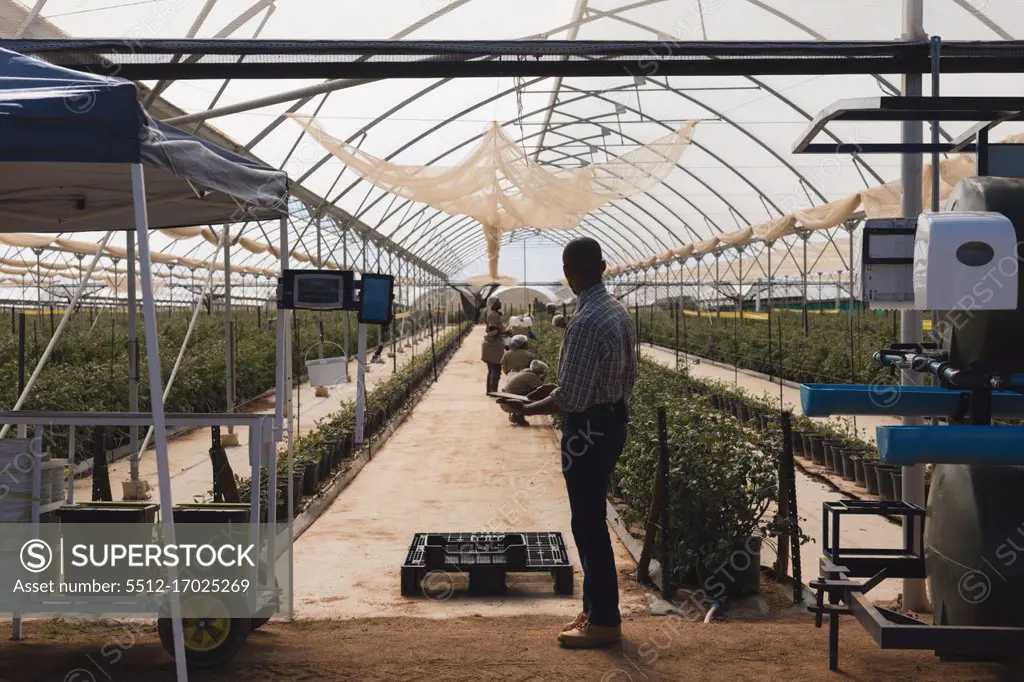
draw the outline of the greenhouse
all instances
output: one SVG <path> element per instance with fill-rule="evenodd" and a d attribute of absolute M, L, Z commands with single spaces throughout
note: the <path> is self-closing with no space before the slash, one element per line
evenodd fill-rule
<path fill-rule="evenodd" d="M 507 677 L 648 680 L 851 676 L 856 679 L 1016 679 L 1024 638 L 1024 576 L 1015 564 L 1020 526 L 1011 481 L 1019 479 L 1024 366 L 1014 341 L 1024 332 L 1019 271 L 1024 212 L 1024 2 L 964 0 L 673 0 L 394 0 L 379 5 L 300 0 L 0 0 L 0 563 L 0 680 L 374 679 Z"/>

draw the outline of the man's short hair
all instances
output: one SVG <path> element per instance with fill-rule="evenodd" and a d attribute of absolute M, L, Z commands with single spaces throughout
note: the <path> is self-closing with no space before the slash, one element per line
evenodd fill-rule
<path fill-rule="evenodd" d="M 597 266 L 603 259 L 602 250 L 600 244 L 595 239 L 588 237 L 579 237 L 569 242 L 565 247 L 563 251 L 563 261 L 590 266 Z"/>

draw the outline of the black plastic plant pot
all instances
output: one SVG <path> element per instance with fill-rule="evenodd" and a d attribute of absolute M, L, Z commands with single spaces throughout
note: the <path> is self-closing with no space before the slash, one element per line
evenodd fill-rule
<path fill-rule="evenodd" d="M 847 449 L 841 449 L 839 450 L 842 463 L 843 473 L 843 478 L 848 481 L 855 482 L 856 480 L 856 475 L 853 457 L 854 457 L 854 451 Z"/>
<path fill-rule="evenodd" d="M 803 432 L 796 430 L 791 430 L 791 438 L 792 450 L 795 455 L 803 457 L 804 455 Z"/>
<path fill-rule="evenodd" d="M 313 496 L 317 491 L 319 463 L 309 463 L 304 466 L 303 475 L 302 492 L 304 496 Z"/>
<path fill-rule="evenodd" d="M 812 434 L 811 432 L 802 432 L 803 456 L 808 459 L 813 459 Z"/>
<path fill-rule="evenodd" d="M 175 523 L 247 523 L 249 519 L 250 504 L 246 503 L 183 503 L 174 506 L 173 511 Z"/>
<path fill-rule="evenodd" d="M 871 459 L 863 459 L 865 482 L 865 488 L 869 494 L 878 495 L 879 490 L 878 489 L 877 460 Z"/>
<path fill-rule="evenodd" d="M 893 499 L 898 501 L 902 499 L 902 468 L 897 468 L 892 470 L 890 474 L 893 488 Z"/>
<path fill-rule="evenodd" d="M 885 465 L 876 465 L 876 475 L 878 483 L 878 496 L 885 500 L 896 500 L 894 490 L 892 473 L 895 468 Z"/>
<path fill-rule="evenodd" d="M 293 484 L 293 513 L 297 513 L 301 507 L 303 496 L 302 492 L 304 479 L 304 471 L 298 470 L 293 472 L 292 486 Z M 285 491 L 285 496 L 287 495 L 287 491 Z"/>
<path fill-rule="evenodd" d="M 842 463 L 838 441 L 827 439 L 824 442 L 826 465 L 831 472 L 842 475 L 843 471 L 842 467 Z"/>
<path fill-rule="evenodd" d="M 760 586 L 760 558 L 763 539 L 759 536 L 752 536 L 735 543 L 733 553 L 718 567 L 706 567 L 698 565 L 698 576 L 702 587 L 710 595 L 715 595 L 715 598 L 736 597 L 758 593 Z"/>
<path fill-rule="evenodd" d="M 54 512 L 62 523 L 155 523 L 159 508 L 158 504 L 143 502 L 87 502 L 59 508 Z"/>
<path fill-rule="evenodd" d="M 824 466 L 825 464 L 824 438 L 821 435 L 813 434 L 809 436 L 813 463 Z"/>
<path fill-rule="evenodd" d="M 866 487 L 866 480 L 865 463 L 862 457 L 856 454 L 855 456 L 851 457 L 854 468 L 854 481 L 857 486 L 862 487 Z"/>

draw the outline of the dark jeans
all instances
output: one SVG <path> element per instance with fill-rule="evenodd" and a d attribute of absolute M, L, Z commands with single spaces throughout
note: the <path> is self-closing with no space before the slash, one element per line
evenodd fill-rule
<path fill-rule="evenodd" d="M 591 623 L 598 626 L 618 626 L 621 622 L 618 604 L 617 576 L 612 545 L 606 521 L 606 498 L 611 476 L 625 442 L 627 419 L 624 410 L 616 410 L 610 406 L 597 406 L 585 412 L 565 415 L 562 428 L 561 450 L 562 466 L 567 488 L 571 512 L 571 526 L 583 570 L 583 611 L 588 614 Z"/>
<path fill-rule="evenodd" d="M 497 392 L 501 375 L 501 368 L 500 363 L 486 363 L 488 368 L 487 383 L 487 393 Z"/>

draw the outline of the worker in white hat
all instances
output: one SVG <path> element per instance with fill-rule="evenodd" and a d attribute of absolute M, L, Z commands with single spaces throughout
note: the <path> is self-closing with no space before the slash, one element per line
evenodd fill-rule
<path fill-rule="evenodd" d="M 509 374 L 525 370 L 529 368 L 531 362 L 536 359 L 535 355 L 527 349 L 528 339 L 525 335 L 517 335 L 512 337 L 509 344 L 509 348 L 504 354 L 501 360 L 501 368 L 504 374 Z"/>
<path fill-rule="evenodd" d="M 511 394 L 527 396 L 543 385 L 543 379 L 548 369 L 547 364 L 539 360 L 532 360 L 527 368 L 509 375 L 503 392 Z M 521 426 L 528 426 L 528 423 L 523 415 L 515 412 L 509 412 L 509 422 Z"/>

